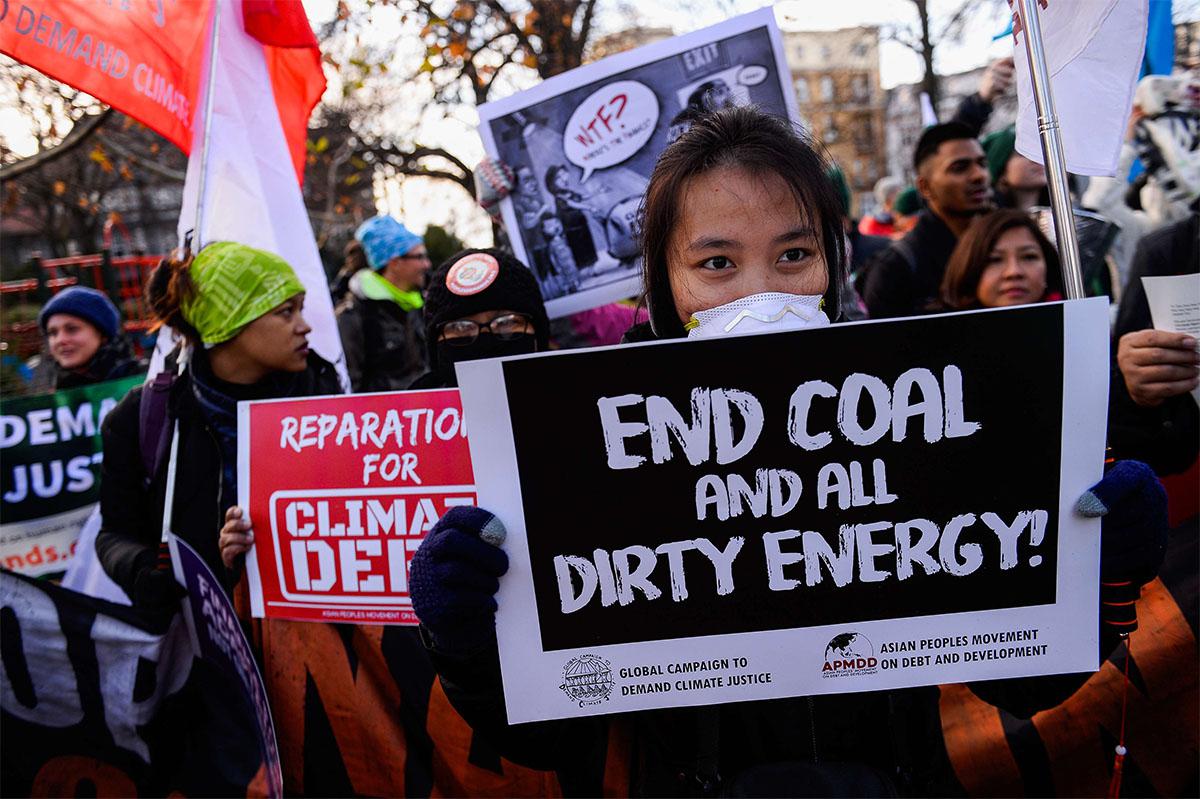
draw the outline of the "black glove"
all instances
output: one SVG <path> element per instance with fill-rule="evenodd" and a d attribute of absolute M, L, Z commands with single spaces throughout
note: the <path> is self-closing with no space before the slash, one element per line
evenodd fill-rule
<path fill-rule="evenodd" d="M 1081 496 L 1075 509 L 1084 516 L 1101 517 L 1101 617 L 1106 623 L 1130 632 L 1136 628 L 1136 612 L 1134 603 L 1139 596 L 1141 587 L 1156 577 L 1165 556 L 1169 532 L 1166 493 L 1152 469 L 1140 461 L 1125 460 L 1116 462 L 1099 482 Z"/>
<path fill-rule="evenodd" d="M 180 609 L 180 600 L 187 596 L 187 591 L 175 579 L 170 561 L 169 552 L 164 542 L 157 551 L 148 550 L 138 557 L 138 564 L 131 597 L 134 607 L 141 612 L 158 627 L 165 628 L 172 618 Z"/>
<path fill-rule="evenodd" d="M 410 590 L 414 611 L 437 649 L 451 655 L 466 656 L 487 646 L 493 639 L 497 604 L 494 596 L 499 586 L 499 578 L 509 569 L 507 556 L 499 547 L 505 537 L 504 527 L 493 514 L 475 507 L 457 507 L 445 514 L 428 534 L 413 558 L 410 573 Z"/>

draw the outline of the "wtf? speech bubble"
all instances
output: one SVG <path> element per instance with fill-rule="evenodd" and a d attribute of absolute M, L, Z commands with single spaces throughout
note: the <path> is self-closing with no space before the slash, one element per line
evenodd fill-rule
<path fill-rule="evenodd" d="M 636 81 L 618 81 L 607 85 L 594 92 L 575 109 L 564 131 L 563 147 L 567 159 L 584 170 L 581 182 L 587 180 L 594 170 L 610 167 L 628 159 L 644 146 L 653 133 L 659 116 L 659 103 L 653 91 L 644 84 Z"/>

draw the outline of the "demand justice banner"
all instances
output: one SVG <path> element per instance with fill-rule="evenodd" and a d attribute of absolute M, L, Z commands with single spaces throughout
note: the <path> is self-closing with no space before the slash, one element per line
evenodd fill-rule
<path fill-rule="evenodd" d="M 516 255 L 536 274 L 550 317 L 558 317 L 638 294 L 641 274 L 636 214 L 658 156 L 700 113 L 730 106 L 752 104 L 798 123 L 800 118 L 773 10 L 767 7 L 695 32 L 658 42 L 563 73 L 522 92 L 478 107 L 481 136 L 488 155 L 510 166 L 516 179 L 512 192 L 501 204 L 504 223 Z"/>
<path fill-rule="evenodd" d="M 450 507 L 476 504 L 474 483 L 458 390 L 431 390 L 239 403 L 239 504 L 248 510 L 256 541 L 246 558 L 253 616 L 309 621 L 417 625 L 408 591 L 409 564 L 425 535 Z"/>
<path fill-rule="evenodd" d="M 66 570 L 79 533 L 99 499 L 99 480 L 102 455 L 101 424 L 105 416 L 130 389 L 145 379 L 140 375 L 48 394 L 0 400 L 0 450 L 3 462 L 0 484 L 0 508 L 0 565 L 20 573 L 34 576 Z"/>
<path fill-rule="evenodd" d="M 1096 669 L 1099 523 L 1073 514 L 1074 501 L 1101 476 L 1108 383 L 1107 303 L 1098 299 L 715 340 L 668 342 L 460 364 L 458 370 L 481 506 L 495 512 L 507 527 L 510 570 L 501 581 L 497 629 L 509 720 L 517 722 L 655 708 L 1091 670 Z"/>

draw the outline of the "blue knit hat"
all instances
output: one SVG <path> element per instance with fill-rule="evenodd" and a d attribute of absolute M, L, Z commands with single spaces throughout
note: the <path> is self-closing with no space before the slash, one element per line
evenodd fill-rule
<path fill-rule="evenodd" d="M 370 267 L 377 271 L 382 270 L 392 258 L 402 256 L 423 243 L 422 238 L 411 232 L 401 223 L 390 216 L 380 215 L 367 220 L 355 231 L 355 237 L 361 244 Z"/>
<path fill-rule="evenodd" d="M 50 301 L 43 306 L 38 317 L 39 327 L 44 335 L 50 317 L 57 314 L 69 314 L 80 318 L 92 324 L 105 337 L 111 339 L 117 336 L 121 328 L 121 316 L 117 308 L 105 294 L 95 289 L 81 286 L 73 286 L 53 296 Z"/>

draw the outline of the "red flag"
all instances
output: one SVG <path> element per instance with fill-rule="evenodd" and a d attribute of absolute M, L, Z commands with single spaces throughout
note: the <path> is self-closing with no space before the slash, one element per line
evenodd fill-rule
<path fill-rule="evenodd" d="M 319 47 L 301 4 L 284 0 L 243 0 L 244 26 L 246 33 L 262 43 L 280 118 L 298 179 L 302 184 L 306 155 L 307 124 L 313 108 L 319 101 L 326 86 Z"/>
<path fill-rule="evenodd" d="M 188 153 L 192 145 L 194 116 L 200 104 L 202 70 L 213 0 L 190 0 L 184 3 L 165 2 L 106 3 L 84 0 L 0 0 L 0 52 L 97 98 L 147 125 Z"/>
<path fill-rule="evenodd" d="M 141 0 L 131 3 L 102 3 L 95 0 L 0 0 L 0 51 L 60 81 L 88 93 L 147 125 L 189 154 L 201 110 L 212 0 Z M 319 48 L 300 3 L 286 0 L 243 0 L 241 9 L 245 32 L 262 44 L 275 101 L 299 183 L 303 181 L 308 118 L 326 87 Z M 236 4 L 222 0 L 224 13 L 237 12 Z"/>

